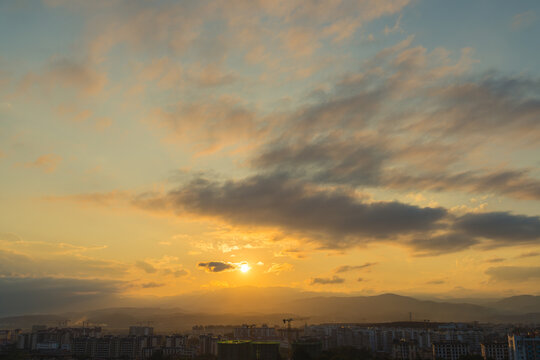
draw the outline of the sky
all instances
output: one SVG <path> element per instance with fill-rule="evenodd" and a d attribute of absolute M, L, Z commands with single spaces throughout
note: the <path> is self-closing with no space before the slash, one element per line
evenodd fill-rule
<path fill-rule="evenodd" d="M 540 3 L 536 1 L 476 0 L 374 0 L 282 1 L 278 0 L 144 1 L 23 0 L 0 2 L 0 292 L 22 297 L 52 290 L 57 298 L 86 302 L 112 295 L 132 298 L 161 297 L 240 286 L 289 287 L 306 291 L 367 295 L 386 293 L 427 294 L 444 297 L 496 297 L 540 293 L 540 42 Z"/>

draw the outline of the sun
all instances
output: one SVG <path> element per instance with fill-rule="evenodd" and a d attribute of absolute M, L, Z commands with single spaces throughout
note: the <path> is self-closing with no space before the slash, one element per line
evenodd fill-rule
<path fill-rule="evenodd" d="M 251 268 L 247 263 L 244 263 L 240 265 L 240 271 L 244 273 L 248 272 Z"/>

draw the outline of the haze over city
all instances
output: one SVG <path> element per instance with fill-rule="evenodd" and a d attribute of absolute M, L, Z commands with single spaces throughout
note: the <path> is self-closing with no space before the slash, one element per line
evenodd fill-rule
<path fill-rule="evenodd" d="M 539 318 L 540 261 L 540 3 L 536 1 L 432 1 L 424 0 L 298 1 L 264 0 L 164 1 L 21 0 L 0 3 L 0 317 L 61 313 L 74 321 L 88 318 L 91 310 L 122 307 L 147 308 L 144 313 L 159 318 L 162 309 L 203 314 L 184 323 L 216 323 L 216 317 L 203 321 L 205 314 L 225 314 L 245 317 L 220 318 L 223 322 L 248 321 L 281 321 L 280 313 L 301 314 L 322 321 L 402 321 L 410 319 L 441 321 L 506 321 Z M 148 319 L 125 310 L 134 317 L 118 321 L 118 327 Z M 98 320 L 104 313 L 90 313 Z"/>

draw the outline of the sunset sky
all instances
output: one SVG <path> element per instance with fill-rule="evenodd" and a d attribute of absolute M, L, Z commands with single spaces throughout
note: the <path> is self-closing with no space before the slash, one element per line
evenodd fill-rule
<path fill-rule="evenodd" d="M 150 1 L 21 0 L 0 2 L 0 293 L 40 294 L 37 284 L 58 289 L 58 296 L 75 295 L 167 296 L 242 285 L 291 287 L 305 290 L 367 295 L 390 292 L 407 295 L 428 294 L 444 297 L 540 294 L 540 2 L 497 0 L 357 0 L 296 1 L 284 0 Z"/>

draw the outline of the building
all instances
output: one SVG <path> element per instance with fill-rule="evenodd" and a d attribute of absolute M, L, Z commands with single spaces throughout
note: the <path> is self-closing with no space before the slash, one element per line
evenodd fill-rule
<path fill-rule="evenodd" d="M 461 357 L 469 354 L 469 344 L 458 341 L 449 341 L 433 342 L 432 349 L 433 359 L 436 360 L 442 359 L 447 360 L 457 360 Z"/>
<path fill-rule="evenodd" d="M 228 341 L 222 341 L 218 342 L 218 360 L 251 360 L 251 341 L 245 340 L 230 340 Z"/>
<path fill-rule="evenodd" d="M 209 354 L 217 356 L 218 352 L 218 343 L 221 339 L 221 336 L 217 337 L 215 337 L 210 334 L 206 334 L 208 335 L 199 335 L 199 342 L 198 355 L 207 355 Z"/>
<path fill-rule="evenodd" d="M 129 329 L 129 335 L 136 336 L 152 336 L 153 334 L 153 327 L 143 326 L 130 326 Z"/>
<path fill-rule="evenodd" d="M 292 354 L 305 354 L 309 356 L 310 358 L 315 359 L 321 355 L 322 351 L 322 342 L 314 339 L 306 339 L 302 340 L 296 341 L 292 343 Z"/>
<path fill-rule="evenodd" d="M 257 341 L 255 342 L 247 340 L 234 340 L 230 341 L 218 341 L 218 360 L 276 360 L 280 359 L 279 352 L 280 343 L 276 341 L 272 342 L 262 341 Z"/>
<path fill-rule="evenodd" d="M 276 329 L 272 327 L 268 327 L 265 323 L 260 327 L 256 327 L 253 325 L 248 325 L 244 324 L 242 327 L 234 329 L 234 338 L 240 340 L 249 340 L 247 339 L 256 340 L 273 339 L 277 339 Z"/>
<path fill-rule="evenodd" d="M 481 344 L 481 353 L 484 360 L 509 360 L 509 348 L 507 342 L 489 342 Z"/>
<path fill-rule="evenodd" d="M 520 335 L 513 334 L 508 336 L 509 360 L 540 360 L 540 336 L 534 334 Z"/>
<path fill-rule="evenodd" d="M 400 360 L 414 360 L 418 358 L 417 346 L 417 342 L 414 340 L 408 340 L 402 339 L 400 340 L 394 340 L 392 351 L 392 358 Z"/>
<path fill-rule="evenodd" d="M 252 342 L 252 360 L 278 360 L 280 357 L 279 353 L 280 343 L 276 341 L 277 342 Z"/>

